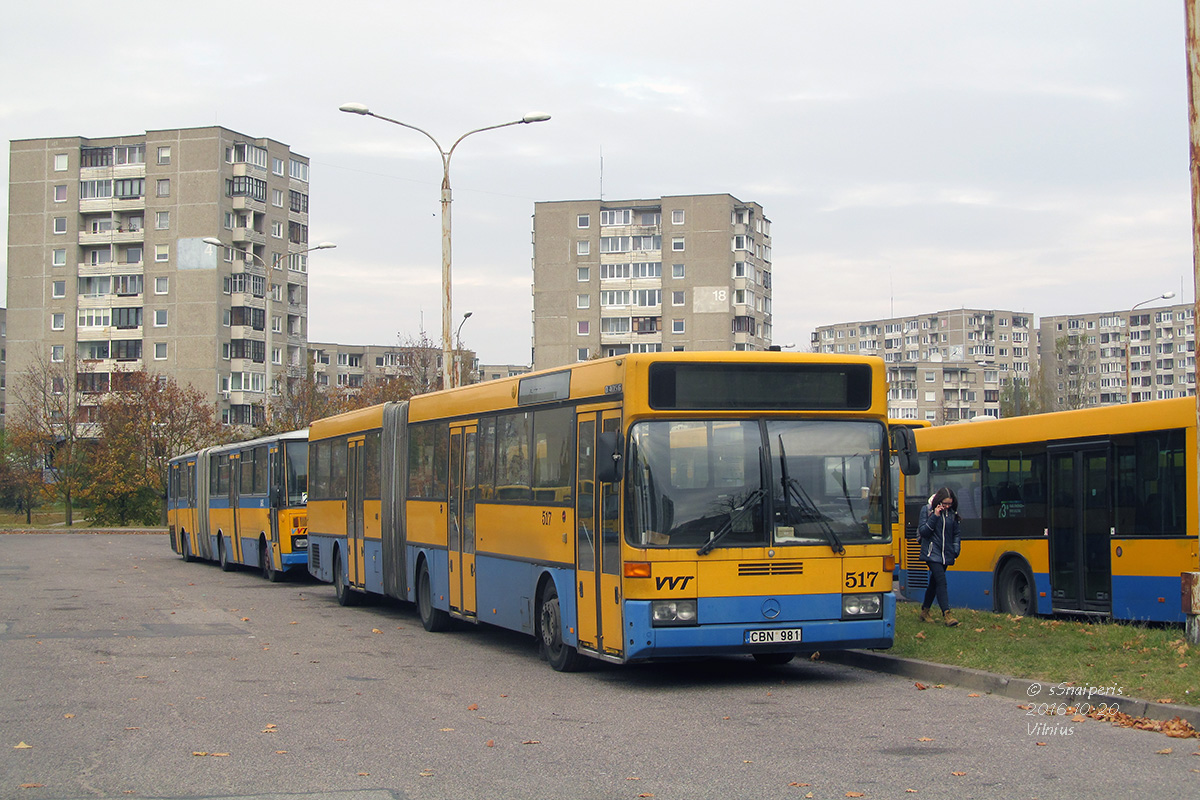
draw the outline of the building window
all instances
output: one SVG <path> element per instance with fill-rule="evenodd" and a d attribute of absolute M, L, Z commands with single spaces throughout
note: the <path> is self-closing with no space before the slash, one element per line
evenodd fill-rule
<path fill-rule="evenodd" d="M 276 207 L 282 208 L 284 204 L 283 197 L 283 191 L 280 189 L 272 189 L 272 205 Z"/>
<path fill-rule="evenodd" d="M 271 224 L 272 237 L 275 238 L 282 239 L 284 235 L 283 223 L 280 221 L 273 221 Z"/>
<path fill-rule="evenodd" d="M 53 232 L 57 235 L 66 233 L 67 229 L 67 219 L 64 217 L 55 217 L 53 220 Z"/>
<path fill-rule="evenodd" d="M 158 230 L 164 230 L 169 229 L 170 214 L 169 211 L 158 211 L 155 216 L 156 228 Z"/>
<path fill-rule="evenodd" d="M 685 277 L 685 264 L 673 264 L 672 269 L 672 277 L 676 279 L 681 279 Z"/>
<path fill-rule="evenodd" d="M 577 241 L 577 256 L 588 256 L 590 253 L 590 241 L 586 240 Z"/>
<path fill-rule="evenodd" d="M 65 313 L 54 313 L 52 316 L 52 330 L 60 331 L 65 329 Z"/>
<path fill-rule="evenodd" d="M 581 229 L 585 229 L 590 227 L 590 214 L 578 214 L 577 217 L 577 227 Z"/>
<path fill-rule="evenodd" d="M 156 309 L 154 312 L 154 327 L 166 327 L 168 324 L 168 311 L 165 309 Z"/>
<path fill-rule="evenodd" d="M 308 182 L 309 178 L 309 164 L 294 159 L 290 159 L 289 166 L 289 173 L 291 177 L 304 182 Z"/>
<path fill-rule="evenodd" d="M 68 154 L 56 154 L 54 157 L 54 171 L 66 171 L 68 168 Z"/>
<path fill-rule="evenodd" d="M 684 320 L 680 319 L 673 319 L 672 322 L 672 334 L 683 334 L 685 330 Z"/>
<path fill-rule="evenodd" d="M 164 295 L 168 293 L 169 289 L 169 278 L 165 276 L 159 276 L 155 278 L 154 289 L 155 294 L 160 295 Z"/>
<path fill-rule="evenodd" d="M 169 261 L 169 244 L 155 244 L 155 262 L 165 262 Z"/>
<path fill-rule="evenodd" d="M 590 308 L 590 295 L 586 294 L 577 295 L 577 309 L 585 309 Z"/>
<path fill-rule="evenodd" d="M 273 174 L 280 176 L 284 175 L 284 160 L 277 158 L 272 158 L 272 170 Z"/>
<path fill-rule="evenodd" d="M 672 242 L 672 251 L 679 252 L 684 251 L 685 248 L 684 243 L 684 237 L 673 237 Z"/>
<path fill-rule="evenodd" d="M 168 146 L 159 146 L 157 149 L 157 163 L 161 165 L 167 165 L 171 163 L 171 148 Z"/>
<path fill-rule="evenodd" d="M 56 185 L 54 188 L 54 202 L 58 203 L 61 202 L 66 202 L 68 189 L 67 185 Z"/>
<path fill-rule="evenodd" d="M 577 335 L 588 335 L 590 331 L 589 321 L 583 320 L 585 321 L 577 321 Z"/>
<path fill-rule="evenodd" d="M 585 348 L 577 348 L 577 361 L 584 361 L 588 360 L 589 356 L 589 348 L 583 347 Z"/>
<path fill-rule="evenodd" d="M 170 179 L 158 179 L 156 186 L 156 197 L 170 197 Z"/>
<path fill-rule="evenodd" d="M 154 344 L 154 360 L 163 360 L 167 359 L 167 343 L 163 342 L 159 342 Z"/>
<path fill-rule="evenodd" d="M 66 250 L 61 248 L 52 251 L 52 266 L 57 267 L 63 267 L 66 263 Z"/>
<path fill-rule="evenodd" d="M 590 269 L 587 267 L 582 267 L 577 269 L 577 281 L 581 282 L 585 282 L 589 280 L 590 273 Z"/>
<path fill-rule="evenodd" d="M 672 291 L 672 305 L 677 306 L 683 306 L 685 303 L 684 295 L 684 291 Z"/>
<path fill-rule="evenodd" d="M 54 362 L 64 362 L 65 350 L 63 345 L 51 345 L 51 360 Z"/>
<path fill-rule="evenodd" d="M 52 298 L 65 298 L 65 288 L 66 284 L 65 280 L 52 281 Z"/>
<path fill-rule="evenodd" d="M 684 210 L 672 210 L 672 224 L 676 225 L 680 225 L 684 224 L 685 220 L 685 214 Z"/>

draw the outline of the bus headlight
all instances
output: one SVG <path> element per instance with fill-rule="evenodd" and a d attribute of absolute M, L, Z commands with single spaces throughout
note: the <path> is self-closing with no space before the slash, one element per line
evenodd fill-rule
<path fill-rule="evenodd" d="M 293 552 L 297 552 L 306 551 L 308 547 L 308 540 L 307 535 L 298 535 L 292 537 L 292 548 Z"/>
<path fill-rule="evenodd" d="M 693 626 L 698 624 L 697 603 L 696 599 L 683 599 L 681 600 L 655 600 L 651 602 L 652 626 Z"/>
<path fill-rule="evenodd" d="M 880 594 L 848 594 L 842 596 L 842 619 L 877 619 L 882 617 L 883 600 Z"/>

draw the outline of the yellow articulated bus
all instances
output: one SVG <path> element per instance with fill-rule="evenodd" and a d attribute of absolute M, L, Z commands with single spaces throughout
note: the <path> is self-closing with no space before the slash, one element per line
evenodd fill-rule
<path fill-rule="evenodd" d="M 306 507 L 308 456 L 307 430 L 303 430 L 239 443 L 208 448 L 171 459 L 168 483 L 168 520 L 172 549 L 188 561 L 195 559 L 216 560 L 224 571 L 242 565 L 261 569 L 267 580 L 278 581 L 291 569 L 302 569 L 307 562 L 307 516 Z"/>
<path fill-rule="evenodd" d="M 922 466 L 920 477 L 908 479 L 908 517 L 915 519 L 920 506 L 938 487 L 949 486 L 958 496 L 963 536 L 961 555 L 950 571 L 949 588 L 951 605 L 1020 614 L 1094 615 L 1121 620 L 1182 622 L 1180 573 L 1197 569 L 1196 408 L 1194 397 L 931 427 L 916 432 Z M 927 585 L 924 563 L 908 559 L 901 581 L 910 587 Z"/>
<path fill-rule="evenodd" d="M 310 428 L 309 572 L 335 585 L 339 602 L 350 605 L 363 591 L 414 602 L 427 630 L 443 630 L 452 619 L 496 625 L 534 635 L 554 669 L 569 672 L 591 658 L 619 663 L 665 657 L 746 654 L 768 663 L 785 663 L 800 651 L 891 646 L 894 634 L 892 519 L 885 375 L 881 359 L 769 352 L 633 354 L 430 394 L 315 421 Z M 914 465 L 911 430 L 900 436 L 904 456 Z"/>

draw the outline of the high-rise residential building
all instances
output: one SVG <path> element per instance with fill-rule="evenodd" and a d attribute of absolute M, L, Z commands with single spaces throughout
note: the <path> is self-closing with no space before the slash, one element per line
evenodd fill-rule
<path fill-rule="evenodd" d="M 1163 307 L 1042 317 L 1040 323 L 1040 364 L 1045 396 L 1057 408 L 1079 408 L 1195 395 L 1195 332 L 1194 309 L 1190 303 Z"/>
<path fill-rule="evenodd" d="M 771 228 L 761 206 L 726 194 L 673 196 L 639 200 L 589 200 L 536 202 L 533 221 L 533 367 L 537 369 L 632 352 L 766 349 L 771 343 Z"/>
<path fill-rule="evenodd" d="M 309 161 L 282 143 L 217 127 L 150 131 L 100 140 L 77 137 L 18 140 L 11 142 L 8 260 L 9 331 L 12 381 L 42 359 L 77 363 L 79 390 L 98 397 L 125 372 L 142 368 L 194 386 L 212 398 L 220 420 L 240 425 L 260 420 L 270 372 L 272 384 L 305 376 L 307 330 L 307 256 L 296 254 L 308 248 Z M 204 243 L 204 238 L 220 239 L 222 247 Z"/>
<path fill-rule="evenodd" d="M 335 387 L 352 390 L 399 378 L 407 379 L 415 394 L 441 389 L 441 366 L 443 354 L 440 348 L 429 345 L 358 345 L 339 343 L 310 342 L 309 347 L 313 369 L 312 379 L 320 390 Z M 465 385 L 478 382 L 480 369 L 475 352 L 465 349 L 455 349 L 453 353 L 458 371 L 457 385 Z"/>
<path fill-rule="evenodd" d="M 1027 383 L 1037 358 L 1031 336 L 1034 332 L 1031 315 L 1003 310 L 959 309 L 818 327 L 812 335 L 812 352 L 881 356 L 887 363 L 889 386 L 889 416 L 898 419 L 926 420 L 936 424 L 971 419 L 978 416 L 1000 417 L 1000 393 L 1016 379 Z"/>

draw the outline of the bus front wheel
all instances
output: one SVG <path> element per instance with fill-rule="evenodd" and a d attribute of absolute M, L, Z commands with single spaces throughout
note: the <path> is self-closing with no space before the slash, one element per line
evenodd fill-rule
<path fill-rule="evenodd" d="M 263 577 L 270 582 L 281 582 L 284 572 L 275 568 L 272 557 L 271 551 L 264 538 L 260 543 L 260 561 Z"/>
<path fill-rule="evenodd" d="M 550 664 L 557 672 L 573 672 L 583 668 L 584 659 L 575 648 L 565 643 L 562 637 L 562 620 L 560 602 L 554 582 L 549 582 L 546 587 L 541 604 L 539 616 L 539 625 L 541 637 L 541 646 Z"/>
<path fill-rule="evenodd" d="M 181 532 L 180 539 L 180 550 L 182 558 L 185 563 L 191 563 L 194 559 L 189 548 L 188 538 L 186 532 Z"/>
<path fill-rule="evenodd" d="M 430 575 L 427 562 L 422 560 L 420 567 L 417 583 L 417 603 L 420 616 L 424 629 L 431 632 L 441 632 L 448 628 L 450 621 L 449 615 L 446 611 L 438 609 L 434 606 Z"/>
<path fill-rule="evenodd" d="M 999 611 L 1002 613 L 1026 616 L 1034 610 L 1034 582 L 1026 567 L 1018 560 L 1014 559 L 1007 562 L 1001 570 L 997 582 Z"/>

